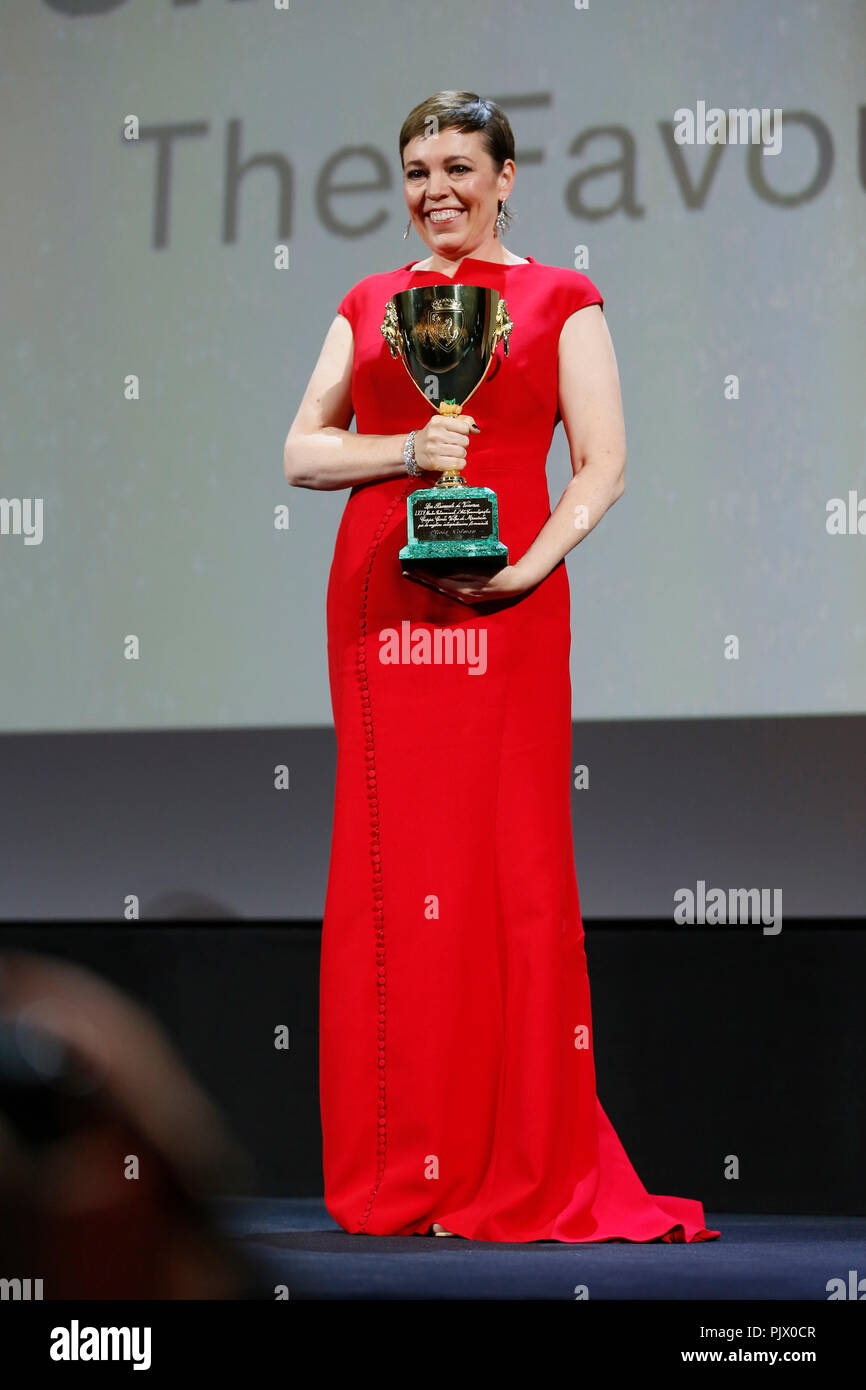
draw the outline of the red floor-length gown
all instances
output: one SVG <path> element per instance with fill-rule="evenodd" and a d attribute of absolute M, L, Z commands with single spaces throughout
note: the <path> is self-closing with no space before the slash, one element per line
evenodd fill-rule
<path fill-rule="evenodd" d="M 457 1235 L 487 1241 L 697 1240 L 711 1238 L 699 1200 L 647 1194 L 596 1096 L 589 989 L 570 820 L 571 713 L 569 584 L 563 562 L 532 592 L 516 600 L 471 607 L 403 578 L 397 552 L 406 540 L 406 497 L 433 478 L 388 478 L 352 488 L 339 528 L 327 599 L 329 672 L 338 749 L 335 813 L 321 956 L 320 1087 L 326 1207 L 346 1232 L 403 1235 L 427 1232 L 435 1220 Z M 469 441 L 465 480 L 497 492 L 501 537 L 516 562 L 551 514 L 545 467 L 558 410 L 557 343 L 567 317 L 603 298 L 584 274 L 538 263 L 503 265 L 466 257 L 452 281 L 490 287 L 503 293 L 514 325 L 506 358 L 500 345 L 487 377 L 467 407 L 482 429 Z M 402 289 L 448 281 L 441 271 L 413 271 L 411 265 L 362 279 L 338 305 L 354 331 L 352 399 L 358 434 L 396 434 L 423 427 L 432 413 L 380 333 L 387 300 Z M 386 634 L 459 627 L 479 629 L 463 664 L 388 663 L 381 660 Z"/>

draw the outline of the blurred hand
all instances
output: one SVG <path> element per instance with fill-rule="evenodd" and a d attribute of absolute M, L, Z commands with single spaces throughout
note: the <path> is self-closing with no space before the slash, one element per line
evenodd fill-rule
<path fill-rule="evenodd" d="M 538 577 L 529 573 L 519 560 L 515 565 L 508 565 L 491 575 L 475 573 L 454 574 L 446 577 L 418 567 L 410 571 L 403 570 L 403 576 L 411 581 L 433 589 L 444 595 L 469 605 L 518 597 L 536 586 L 539 581 Z"/>

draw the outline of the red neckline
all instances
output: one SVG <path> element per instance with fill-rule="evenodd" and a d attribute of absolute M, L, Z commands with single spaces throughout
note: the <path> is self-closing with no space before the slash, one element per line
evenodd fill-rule
<path fill-rule="evenodd" d="M 465 265 L 476 265 L 484 267 L 487 271 L 495 271 L 522 268 L 522 263 L 493 262 L 477 258 L 466 256 L 461 261 L 453 276 L 449 276 L 444 271 L 433 269 L 413 269 L 414 263 L 407 263 L 401 270 L 414 274 L 438 276 L 445 280 L 452 280 L 461 274 Z M 525 264 L 537 264 L 532 256 L 528 256 Z"/>

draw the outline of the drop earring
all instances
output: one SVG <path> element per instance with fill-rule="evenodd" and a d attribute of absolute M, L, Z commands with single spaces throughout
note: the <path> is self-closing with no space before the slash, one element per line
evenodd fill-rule
<path fill-rule="evenodd" d="M 403 235 L 403 239 L 408 239 L 409 234 L 411 225 L 411 218 L 407 223 Z"/>
<path fill-rule="evenodd" d="M 500 206 L 495 223 L 498 234 L 501 236 L 507 226 L 507 216 L 505 211 L 506 203 L 502 203 Z"/>

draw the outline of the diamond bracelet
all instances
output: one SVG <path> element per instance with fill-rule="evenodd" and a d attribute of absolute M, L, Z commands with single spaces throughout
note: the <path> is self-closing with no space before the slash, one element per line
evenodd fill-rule
<path fill-rule="evenodd" d="M 403 455 L 405 465 L 407 472 L 410 476 L 417 476 L 421 473 L 415 457 L 414 444 L 414 439 L 417 431 L 413 430 L 408 435 L 404 444 Z"/>

